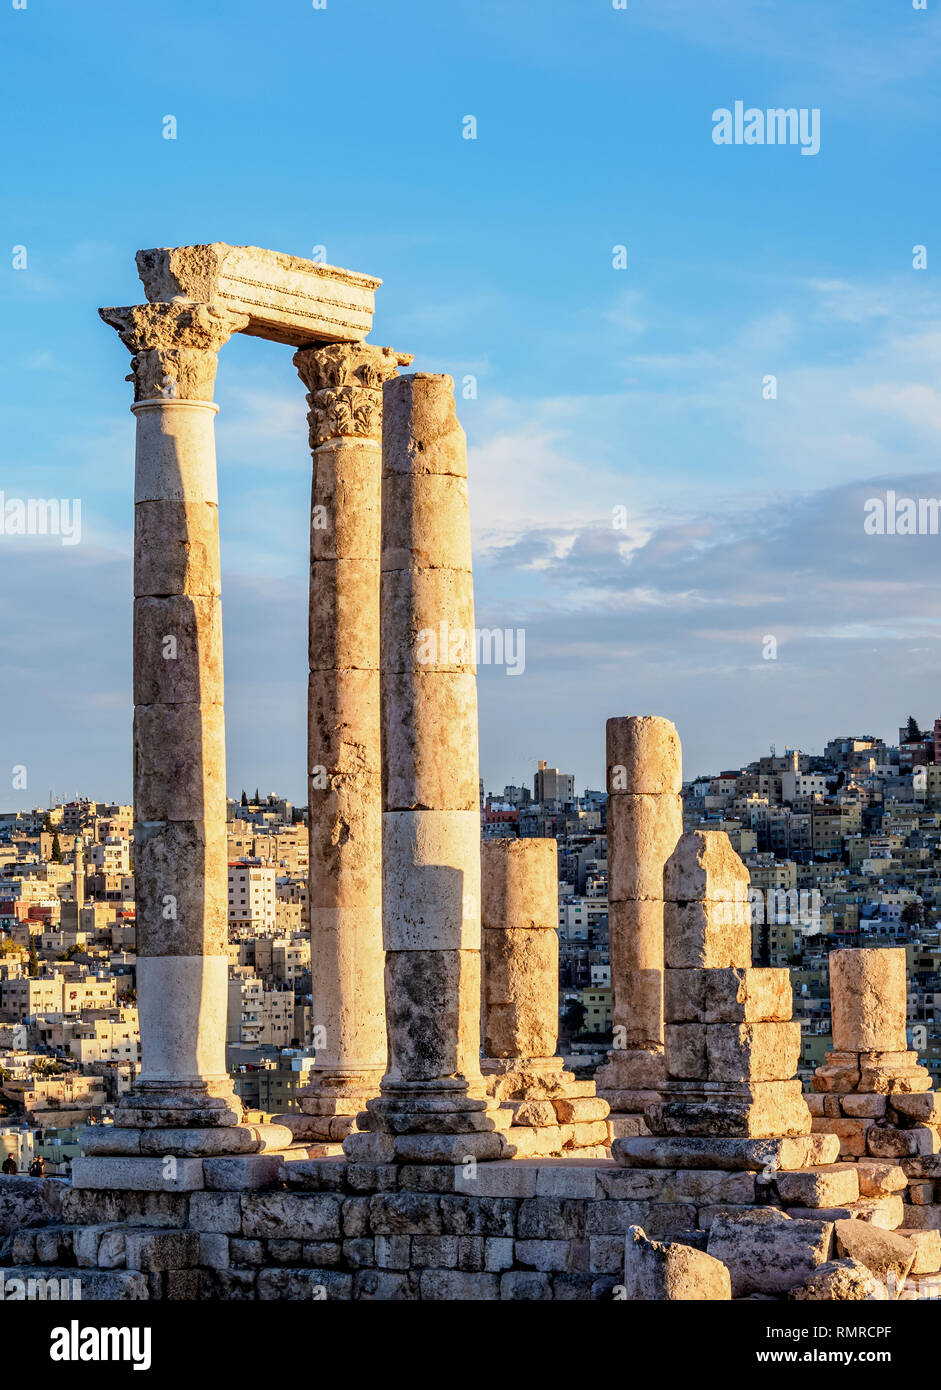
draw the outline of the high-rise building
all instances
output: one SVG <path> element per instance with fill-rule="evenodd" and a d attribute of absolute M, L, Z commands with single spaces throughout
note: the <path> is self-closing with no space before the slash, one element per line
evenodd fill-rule
<path fill-rule="evenodd" d="M 545 760 L 539 760 L 534 778 L 533 799 L 538 803 L 556 803 L 563 805 L 570 803 L 574 800 L 574 774 L 561 773 L 557 768 L 548 768 Z"/>

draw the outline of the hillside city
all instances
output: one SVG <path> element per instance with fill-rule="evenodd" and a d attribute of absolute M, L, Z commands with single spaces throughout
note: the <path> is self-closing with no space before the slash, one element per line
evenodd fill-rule
<path fill-rule="evenodd" d="M 754 964 L 790 967 L 802 1037 L 800 1075 L 807 1080 L 830 1046 L 828 951 L 847 946 L 904 946 L 907 956 L 909 1041 L 938 1084 L 941 1071 L 941 718 L 926 732 L 911 716 L 893 744 L 871 735 L 833 737 L 820 754 L 773 750 L 746 765 L 683 784 L 684 827 L 725 831 L 750 872 Z M 132 1086 L 141 1059 L 135 981 L 135 911 L 132 806 L 80 800 L 31 811 L 0 813 L 0 1159 L 6 1172 L 68 1174 L 84 1124 L 108 1122 L 116 1100 Z M 298 1109 L 297 1092 L 308 1083 L 315 1054 L 307 907 L 308 851 L 306 811 L 258 791 L 227 803 L 229 963 L 226 1057 L 238 1093 L 248 1109 L 270 1115 Z M 481 788 L 481 837 L 549 837 L 558 843 L 561 1048 L 570 1067 L 588 1076 L 614 1042 L 607 911 L 606 793 L 597 789 L 575 794 L 575 776 L 539 762 L 531 787 L 507 785 L 498 793 Z"/>

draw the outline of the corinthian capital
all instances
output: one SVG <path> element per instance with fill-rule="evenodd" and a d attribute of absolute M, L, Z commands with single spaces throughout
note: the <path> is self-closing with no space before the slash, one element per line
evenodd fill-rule
<path fill-rule="evenodd" d="M 384 381 L 396 375 L 398 367 L 412 362 L 412 355 L 399 353 L 390 348 L 361 343 L 331 343 L 298 350 L 293 361 L 308 392 L 311 449 L 331 439 L 345 437 L 378 439 L 381 428 L 382 385 Z"/>
<path fill-rule="evenodd" d="M 211 400 L 219 350 L 229 337 L 248 323 L 248 317 L 191 300 L 99 309 L 100 317 L 117 331 L 122 341 L 132 354 L 132 373 L 128 379 L 134 381 L 135 401 L 164 398 L 168 399 Z"/>

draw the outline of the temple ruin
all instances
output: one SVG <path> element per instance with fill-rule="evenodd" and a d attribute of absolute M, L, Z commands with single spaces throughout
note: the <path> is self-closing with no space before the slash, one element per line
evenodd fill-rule
<path fill-rule="evenodd" d="M 680 741 L 670 721 L 646 715 L 609 719 L 606 734 L 610 929 L 615 1045 L 595 1081 L 575 1078 L 558 1054 L 557 846 L 550 839 L 481 842 L 473 594 L 466 453 L 450 376 L 406 372 L 411 355 L 367 343 L 378 279 L 272 252 L 220 244 L 138 252 L 146 303 L 99 311 L 130 352 L 136 425 L 134 567 L 134 789 L 141 1072 L 110 1124 L 89 1127 L 71 1179 L 0 1179 L 0 1253 L 6 1277 L 80 1276 L 84 1299 L 838 1299 L 914 1297 L 941 1269 L 941 1103 L 906 1042 L 904 951 L 835 951 L 831 954 L 834 1048 L 805 1096 L 796 1074 L 801 1047 L 787 969 L 753 968 L 747 871 L 723 833 L 682 831 Z M 237 331 L 289 346 L 308 401 L 312 458 L 308 723 L 311 955 L 317 1060 L 298 1114 L 245 1114 L 224 1066 L 227 964 L 226 815 L 221 589 L 213 391 L 218 353 Z"/>

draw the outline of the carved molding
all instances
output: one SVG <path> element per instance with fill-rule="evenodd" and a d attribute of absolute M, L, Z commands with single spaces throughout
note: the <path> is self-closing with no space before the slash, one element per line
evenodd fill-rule
<path fill-rule="evenodd" d="M 100 309 L 100 317 L 117 331 L 123 343 L 132 354 L 131 375 L 126 379 L 134 381 L 134 401 L 164 398 L 169 399 L 212 400 L 219 350 L 232 334 L 245 326 L 248 318 L 198 302 L 180 301 Z"/>
<path fill-rule="evenodd" d="M 312 449 L 332 439 L 345 437 L 379 439 L 381 431 L 382 405 L 382 384 L 396 374 L 399 366 L 407 365 L 413 360 L 410 354 L 397 353 L 393 349 L 358 343 L 332 343 L 299 350 L 294 356 L 293 361 L 308 391 L 310 445 Z"/>

